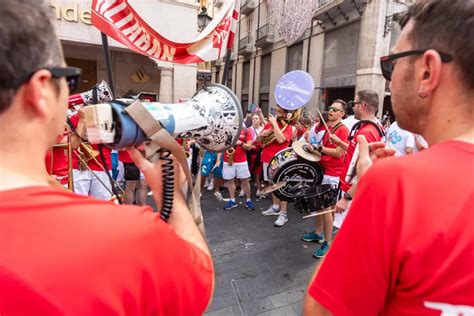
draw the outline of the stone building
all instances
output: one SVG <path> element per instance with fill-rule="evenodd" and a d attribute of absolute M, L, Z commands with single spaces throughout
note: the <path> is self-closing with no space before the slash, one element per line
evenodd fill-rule
<path fill-rule="evenodd" d="M 379 65 L 379 57 L 388 54 L 397 33 L 392 20 L 394 13 L 406 10 L 408 0 L 319 0 L 319 7 L 315 13 L 312 24 L 297 41 L 288 47 L 279 35 L 274 22 L 275 18 L 265 0 L 242 0 L 239 27 L 239 34 L 236 38 L 235 49 L 231 57 L 228 84 L 241 100 L 244 111 L 251 102 L 260 105 L 265 113 L 275 104 L 273 93 L 277 81 L 286 72 L 299 69 L 309 72 L 315 81 L 315 94 L 306 108 L 314 114 L 317 107 L 323 109 L 335 99 L 353 100 L 356 90 L 369 89 L 377 91 L 380 96 L 380 116 L 390 105 L 388 86 L 381 73 Z M 224 60 L 219 60 L 212 63 L 212 82 L 222 82 Z"/>

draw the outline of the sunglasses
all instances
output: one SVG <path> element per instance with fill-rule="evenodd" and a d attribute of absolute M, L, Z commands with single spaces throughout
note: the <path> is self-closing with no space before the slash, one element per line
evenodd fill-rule
<path fill-rule="evenodd" d="M 338 111 L 342 112 L 343 112 L 343 111 L 335 107 L 331 107 L 333 106 L 329 107 L 328 111 L 333 112 L 340 112 Z"/>
<path fill-rule="evenodd" d="M 35 73 L 40 70 L 43 69 L 50 71 L 52 77 L 56 79 L 65 78 L 68 85 L 69 91 L 71 93 L 75 91 L 78 88 L 82 71 L 80 68 L 72 67 L 55 67 L 51 68 L 41 68 L 31 72 L 24 80 L 21 80 L 19 84 L 15 85 L 15 89 L 16 89 L 25 83 L 28 82 Z"/>
<path fill-rule="evenodd" d="M 351 107 L 353 107 L 357 104 L 361 104 L 364 102 L 358 101 L 348 101 L 348 105 Z"/>
<path fill-rule="evenodd" d="M 69 88 L 69 92 L 72 93 L 78 88 L 82 71 L 80 68 L 72 67 L 56 67 L 54 68 L 47 69 L 51 72 L 53 78 L 59 79 L 60 78 L 64 77 L 66 80 Z"/>
<path fill-rule="evenodd" d="M 422 50 L 412 50 L 398 53 L 381 57 L 380 59 L 382 74 L 386 80 L 391 81 L 391 77 L 394 69 L 394 61 L 400 58 L 416 55 L 420 55 L 425 53 L 428 49 Z M 447 63 L 451 62 L 454 59 L 451 55 L 438 52 L 441 58 L 442 62 Z"/>

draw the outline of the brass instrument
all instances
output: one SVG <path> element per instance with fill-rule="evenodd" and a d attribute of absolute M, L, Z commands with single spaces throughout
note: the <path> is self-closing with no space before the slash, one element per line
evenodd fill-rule
<path fill-rule="evenodd" d="M 278 117 L 278 121 L 283 127 L 281 131 L 283 132 L 289 125 L 297 121 L 300 117 L 302 112 L 302 108 L 300 108 L 295 110 L 287 112 L 284 117 Z M 275 137 L 273 129 L 269 129 L 271 130 L 264 130 L 258 135 L 257 139 L 261 142 L 262 148 L 263 148 L 271 144 L 275 141 Z"/>
<path fill-rule="evenodd" d="M 187 159 L 189 159 L 191 155 L 191 152 L 190 151 L 188 139 L 182 139 L 182 148 L 185 153 Z"/>
<path fill-rule="evenodd" d="M 233 148 L 231 148 L 226 151 L 226 152 L 228 156 L 228 163 L 231 167 L 233 164 L 233 160 L 235 152 L 235 149 Z"/>
<path fill-rule="evenodd" d="M 95 158 L 99 156 L 99 152 L 93 149 L 91 145 L 87 143 L 82 142 L 77 150 L 81 158 L 79 161 L 79 168 L 81 171 L 88 170 L 88 166 L 87 163 L 92 160 L 98 161 Z"/>

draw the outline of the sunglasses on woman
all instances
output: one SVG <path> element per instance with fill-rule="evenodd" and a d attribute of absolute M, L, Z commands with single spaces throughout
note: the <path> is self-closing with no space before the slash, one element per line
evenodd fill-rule
<path fill-rule="evenodd" d="M 428 49 L 422 50 L 413 50 L 402 52 L 381 57 L 380 59 L 382 74 L 386 80 L 391 81 L 391 77 L 394 69 L 394 61 L 400 58 L 416 55 L 420 55 L 425 53 Z M 451 62 L 454 59 L 451 55 L 438 52 L 441 58 L 442 62 L 447 63 Z"/>

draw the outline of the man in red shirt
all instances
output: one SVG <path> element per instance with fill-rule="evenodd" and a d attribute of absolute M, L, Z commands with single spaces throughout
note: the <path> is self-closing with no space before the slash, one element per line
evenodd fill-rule
<path fill-rule="evenodd" d="M 354 101 L 350 102 L 353 107 L 355 118 L 360 121 L 354 125 L 348 136 L 348 145 L 335 134 L 330 135 L 333 142 L 346 151 L 344 158 L 343 165 L 339 175 L 340 179 L 340 183 L 341 197 L 335 206 L 336 212 L 334 219 L 334 226 L 340 228 L 349 210 L 352 199 L 356 191 L 357 186 L 344 181 L 349 168 L 350 163 L 356 147 L 356 142 L 357 136 L 364 135 L 369 143 L 381 141 L 384 136 L 383 128 L 378 121 L 376 114 L 378 110 L 379 97 L 375 91 L 367 90 L 358 91 Z"/>
<path fill-rule="evenodd" d="M 252 211 L 255 210 L 254 204 L 251 200 L 251 191 L 249 182 L 250 174 L 247 160 L 246 151 L 251 149 L 253 137 L 252 131 L 244 126 L 241 131 L 240 137 L 233 148 L 228 150 L 224 154 L 224 160 L 222 173 L 223 179 L 227 182 L 227 186 L 230 198 L 224 207 L 224 210 L 228 210 L 237 207 L 235 196 L 236 187 L 235 184 L 235 178 L 240 179 L 242 187 L 245 193 L 246 198 L 245 207 Z"/>
<path fill-rule="evenodd" d="M 268 181 L 268 165 L 272 158 L 280 151 L 290 146 L 292 135 L 293 134 L 292 125 L 290 125 L 290 120 L 286 117 L 292 117 L 292 113 L 276 105 L 276 117 L 270 114 L 269 115 L 268 123 L 264 127 L 259 136 L 263 147 L 261 158 L 263 169 L 264 181 Z M 260 212 L 264 216 L 278 216 L 277 220 L 274 223 L 275 226 L 280 227 L 286 224 L 288 220 L 287 211 L 288 202 L 280 200 L 272 193 L 272 205 L 267 210 Z M 270 139 L 267 143 L 263 140 Z M 271 137 L 267 137 L 270 135 L 274 135 Z"/>
<path fill-rule="evenodd" d="M 391 55 L 381 58 L 383 74 L 391 83 L 393 109 L 401 128 L 423 135 L 431 147 L 416 155 L 384 159 L 375 163 L 365 175 L 364 172 L 371 163 L 368 145 L 363 136 L 358 139 L 361 148 L 357 175 L 361 177 L 356 197 L 345 222 L 309 288 L 305 304 L 305 315 L 474 315 L 473 233 L 474 227 L 472 216 L 474 201 L 474 117 L 472 112 L 474 96 L 474 73 L 471 68 L 474 54 L 474 2 L 462 0 L 425 0 L 414 3 L 401 23 L 403 29 Z M 387 150 L 379 149 L 374 157 L 386 156 Z"/>
<path fill-rule="evenodd" d="M 175 181 L 173 209 L 167 224 L 148 207 L 123 206 L 71 193 L 64 189 L 49 186 L 44 161 L 46 153 L 56 141 L 56 136 L 62 134 L 66 118 L 68 87 L 74 88 L 79 80 L 78 69 L 65 66 L 60 43 L 56 36 L 50 7 L 41 0 L 3 0 L 0 9 L 0 30 L 0 56 L 9 56 L 0 60 L 0 125 L 4 131 L 0 135 L 0 281 L 0 315 L 203 315 L 212 295 L 213 283 L 213 269 L 209 250 L 188 209 L 180 190 L 183 176 Z M 135 149 L 130 155 L 145 175 L 157 198 L 161 195 L 161 163 L 149 163 Z"/>
<path fill-rule="evenodd" d="M 118 155 L 118 160 L 123 163 L 124 173 L 125 186 L 124 201 L 125 204 L 133 204 L 136 202 L 137 205 L 144 206 L 146 205 L 147 194 L 148 192 L 148 187 L 146 181 L 142 172 L 138 168 L 129 154 L 127 150 L 119 150 Z"/>
<path fill-rule="evenodd" d="M 342 100 L 335 100 L 329 108 L 328 126 L 330 133 L 326 131 L 323 137 L 321 144 L 311 146 L 309 150 L 317 151 L 322 154 L 320 163 L 324 171 L 324 175 L 322 183 L 338 187 L 339 183 L 339 179 L 343 165 L 345 152 L 343 148 L 337 145 L 330 140 L 330 134 L 335 135 L 343 142 L 347 142 L 349 131 L 347 127 L 342 122 L 343 117 L 345 117 L 347 109 L 347 104 Z M 310 242 L 315 242 L 322 243 L 321 248 L 315 251 L 313 256 L 317 258 L 323 258 L 327 252 L 332 241 L 333 227 L 333 216 L 330 212 L 316 217 L 316 224 L 314 232 L 307 233 L 303 235 L 302 240 Z M 322 234 L 324 226 L 324 235 Z"/>

